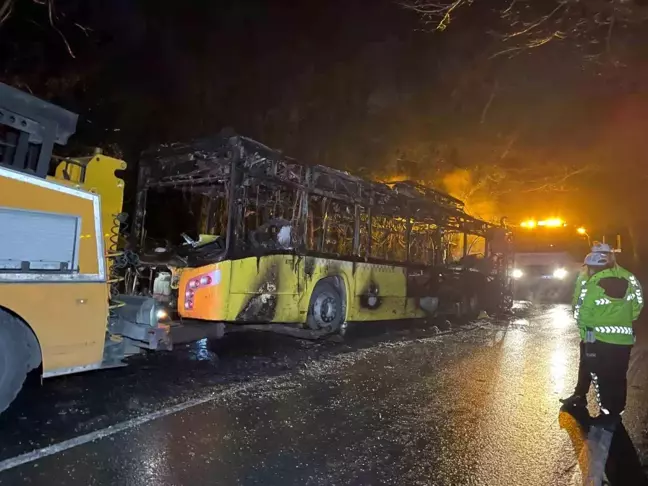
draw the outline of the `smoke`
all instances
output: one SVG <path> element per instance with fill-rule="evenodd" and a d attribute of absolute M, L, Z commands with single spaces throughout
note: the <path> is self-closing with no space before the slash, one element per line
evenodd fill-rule
<path fill-rule="evenodd" d="M 494 222 L 499 220 L 498 204 L 493 195 L 496 188 L 490 186 L 496 185 L 484 176 L 480 177 L 476 174 L 476 170 L 462 169 L 456 169 L 444 175 L 441 182 L 443 189 L 451 195 L 465 202 L 465 209 L 468 214 L 483 220 Z M 467 254 L 485 254 L 485 242 L 483 238 L 472 236 L 468 236 Z M 459 259 L 463 254 L 463 235 L 455 235 L 451 240 L 453 244 L 452 253 L 454 259 Z"/>
<path fill-rule="evenodd" d="M 466 212 L 473 216 L 487 221 L 496 222 L 500 220 L 500 214 L 496 198 L 497 190 L 495 183 L 491 182 L 485 177 L 479 177 L 475 170 L 463 169 L 456 169 L 444 175 L 442 179 L 442 188 L 451 195 L 461 200 L 465 203 Z"/>

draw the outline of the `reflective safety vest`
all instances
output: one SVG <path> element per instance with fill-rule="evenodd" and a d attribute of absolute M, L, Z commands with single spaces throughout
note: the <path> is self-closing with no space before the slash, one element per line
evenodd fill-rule
<path fill-rule="evenodd" d="M 616 265 L 614 267 L 600 271 L 591 276 L 582 273 L 576 283 L 574 313 L 579 329 L 581 338 L 587 342 L 599 341 L 613 344 L 626 345 L 634 345 L 634 338 L 632 323 L 638 318 L 643 306 L 643 295 L 641 286 L 635 276 L 620 266 Z M 621 279 L 628 283 L 624 292 L 612 291 L 606 283 L 616 279 Z"/>
<path fill-rule="evenodd" d="M 584 283 L 586 283 L 589 277 L 587 266 L 583 265 L 578 275 L 575 288 L 573 295 L 572 302 L 572 310 L 575 310 L 575 306 L 577 305 L 580 294 L 581 288 Z"/>

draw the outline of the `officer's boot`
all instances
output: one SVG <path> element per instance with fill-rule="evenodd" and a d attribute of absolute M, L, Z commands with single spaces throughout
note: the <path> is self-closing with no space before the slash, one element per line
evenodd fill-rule
<path fill-rule="evenodd" d="M 563 409 L 576 408 L 587 408 L 587 401 L 586 397 L 580 395 L 574 394 L 569 397 L 558 400 L 563 404 L 562 407 Z"/>

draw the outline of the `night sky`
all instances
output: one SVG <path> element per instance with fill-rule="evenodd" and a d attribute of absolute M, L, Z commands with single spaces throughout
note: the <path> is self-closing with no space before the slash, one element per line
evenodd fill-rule
<path fill-rule="evenodd" d="M 617 23 L 608 39 L 607 28 L 596 27 L 582 35 L 553 40 L 542 46 L 517 50 L 515 56 L 497 54 L 515 44 L 501 37 L 527 24 L 520 18 L 511 24 L 499 14 L 506 2 L 477 2 L 461 9 L 442 33 L 391 0 L 335 0 L 316 2 L 281 0 L 158 1 L 150 0 L 57 0 L 48 5 L 26 0 L 15 2 L 11 16 L 0 27 L 0 77 L 4 81 L 57 103 L 82 115 L 73 150 L 96 144 L 134 164 L 140 150 L 159 142 L 205 136 L 227 126 L 307 162 L 330 165 L 377 178 L 411 177 L 433 183 L 467 200 L 468 208 L 484 218 L 562 216 L 576 223 L 633 236 L 639 250 L 648 251 L 645 230 L 646 137 L 648 125 L 648 66 L 643 22 Z M 539 0 L 532 3 L 531 16 L 542 15 L 553 2 Z M 561 29 L 581 16 L 588 21 L 587 13 L 575 10 L 561 20 Z M 546 30 L 557 28 L 549 20 L 540 26 Z"/>

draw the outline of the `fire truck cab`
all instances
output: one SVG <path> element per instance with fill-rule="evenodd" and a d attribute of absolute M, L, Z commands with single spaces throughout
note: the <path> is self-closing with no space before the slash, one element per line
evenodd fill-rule
<path fill-rule="evenodd" d="M 545 301 L 561 301 L 570 298 L 577 275 L 582 266 L 583 260 L 589 249 L 587 235 L 584 229 L 575 227 L 558 218 L 552 218 L 543 220 L 526 220 L 513 230 L 513 247 L 511 276 L 513 280 L 513 290 L 515 298 Z"/>

